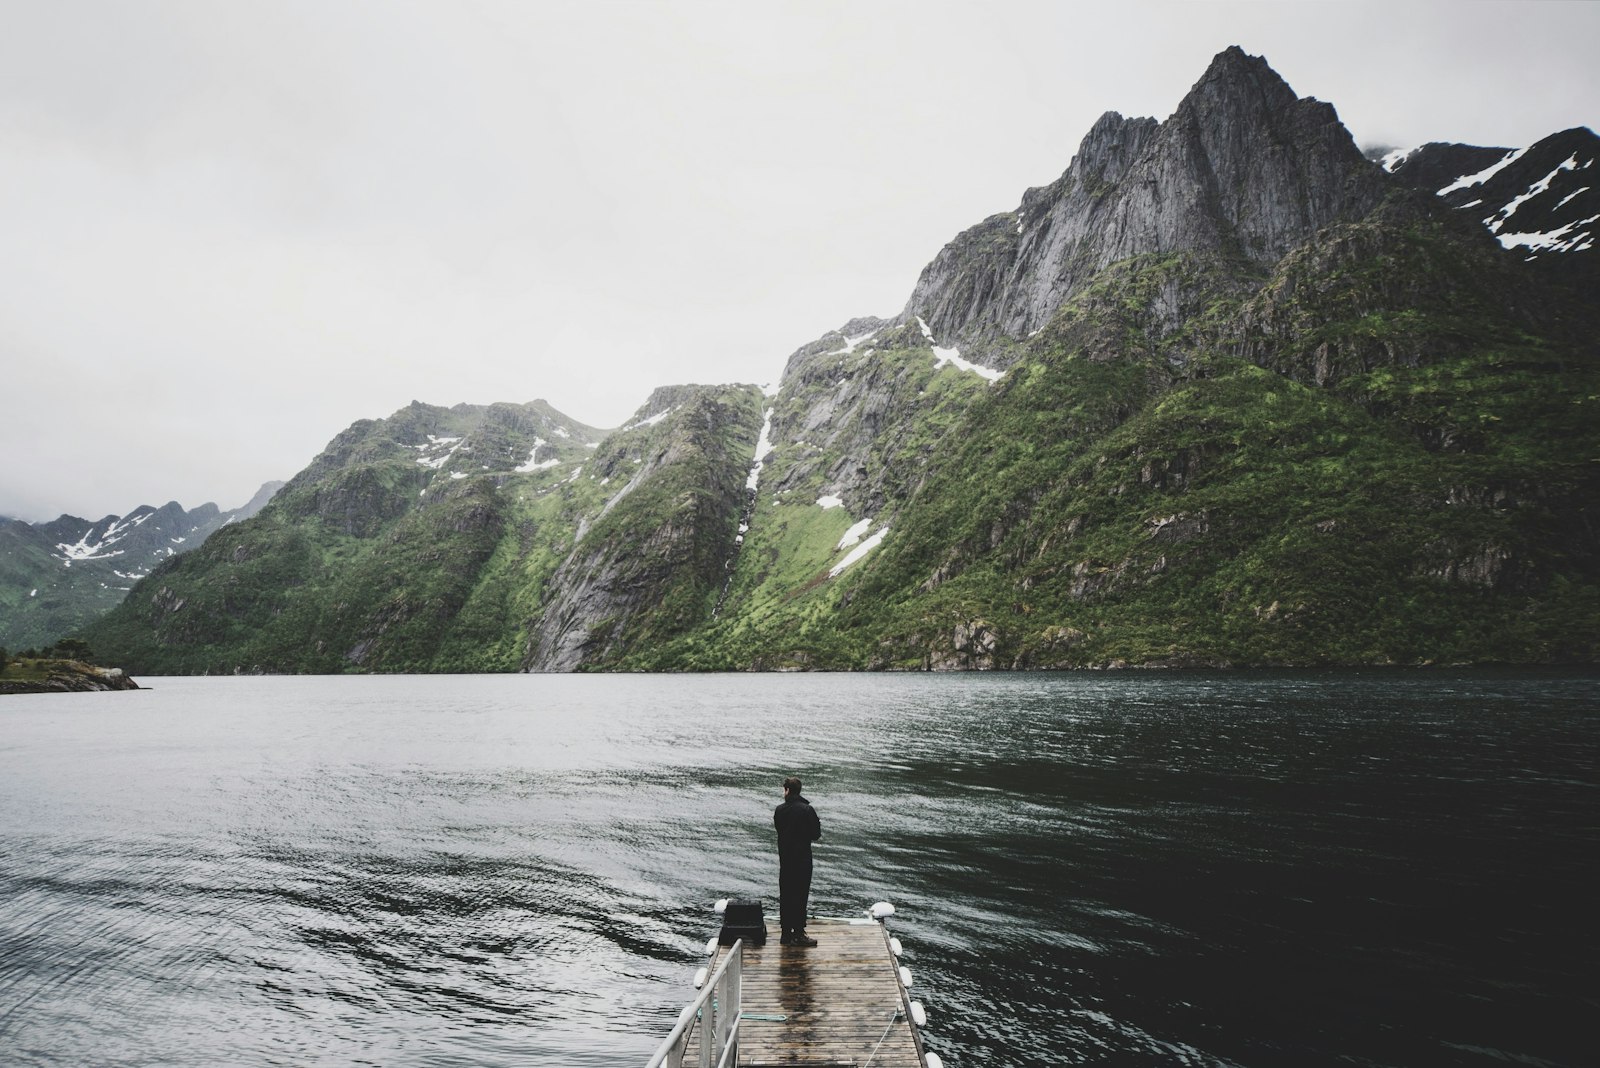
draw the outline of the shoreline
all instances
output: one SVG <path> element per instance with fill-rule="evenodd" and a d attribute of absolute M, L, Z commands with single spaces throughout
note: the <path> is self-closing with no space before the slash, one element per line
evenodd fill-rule
<path fill-rule="evenodd" d="M 38 660 L 34 661 L 15 661 L 0 672 L 0 696 L 20 694 L 118 691 L 144 689 L 121 668 L 98 667 L 78 661 L 62 660 Z"/>

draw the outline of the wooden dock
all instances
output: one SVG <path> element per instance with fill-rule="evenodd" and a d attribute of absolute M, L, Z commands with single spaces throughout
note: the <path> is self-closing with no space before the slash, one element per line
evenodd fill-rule
<path fill-rule="evenodd" d="M 911 1018 L 910 1001 L 885 926 L 876 920 L 810 919 L 807 932 L 819 942 L 816 947 L 792 947 L 779 945 L 780 929 L 768 923 L 766 945 L 744 944 L 742 966 L 742 990 L 737 1062 L 738 1066 L 850 1066 L 878 1068 L 925 1068 L 920 1036 Z M 698 1064 L 698 1034 L 691 1038 L 684 1064 Z M 718 945 L 707 967 L 713 974 L 729 949 Z"/>

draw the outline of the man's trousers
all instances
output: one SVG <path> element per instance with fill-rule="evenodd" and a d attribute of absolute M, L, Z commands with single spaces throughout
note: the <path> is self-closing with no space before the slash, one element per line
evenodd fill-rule
<path fill-rule="evenodd" d="M 810 858 L 791 860 L 780 860 L 779 888 L 780 892 L 780 921 L 783 933 L 805 931 L 809 891 L 812 877 L 813 865 Z"/>

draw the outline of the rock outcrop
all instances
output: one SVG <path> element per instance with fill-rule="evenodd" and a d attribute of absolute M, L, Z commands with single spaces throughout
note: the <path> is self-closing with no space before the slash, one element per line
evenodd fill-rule
<path fill-rule="evenodd" d="M 669 640 L 708 619 L 738 546 L 740 520 L 746 505 L 745 483 L 754 457 L 761 420 L 759 391 L 754 387 L 679 386 L 658 389 L 627 428 L 606 440 L 593 458 L 593 473 L 611 491 L 597 511 L 583 515 L 570 552 L 550 578 L 539 614 L 530 621 L 524 671 L 570 671 L 588 664 L 612 662 L 643 642 Z"/>
<path fill-rule="evenodd" d="M 1379 200 L 1389 184 L 1380 169 L 1364 158 L 1330 104 L 1299 98 L 1264 60 L 1233 48 L 1221 53 L 1166 122 L 1106 113 L 1088 133 L 1066 172 L 1050 186 L 1029 191 L 1014 212 L 989 218 L 947 245 L 922 273 L 903 315 L 921 315 L 940 338 L 956 339 L 997 367 L 1013 359 L 1000 339 L 1021 340 L 1044 326 L 1064 303 L 1107 266 L 1139 256 L 1180 253 L 1239 262 L 1245 268 L 1265 269 L 1326 224 L 1363 217 Z"/>
<path fill-rule="evenodd" d="M 120 668 L 103 668 L 75 661 L 56 660 L 30 664 L 29 678 L 11 678 L 0 672 L 0 694 L 92 692 L 142 689 L 137 683 Z M 14 675 L 20 674 L 20 667 L 8 673 Z"/>

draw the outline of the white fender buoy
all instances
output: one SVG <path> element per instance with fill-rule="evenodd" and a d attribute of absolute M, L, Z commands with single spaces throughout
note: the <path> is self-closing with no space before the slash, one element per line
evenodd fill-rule
<path fill-rule="evenodd" d="M 902 955 L 903 947 L 899 939 L 895 937 L 889 938 L 889 946 L 894 956 L 898 958 Z"/>
<path fill-rule="evenodd" d="M 705 953 L 709 956 L 715 955 L 719 942 L 718 937 L 714 936 L 707 941 Z"/>
<path fill-rule="evenodd" d="M 694 989 L 700 989 L 705 984 L 709 973 L 707 967 L 701 967 L 695 974 L 693 982 Z"/>
<path fill-rule="evenodd" d="M 925 1056 L 925 1062 L 926 1068 L 943 1068 L 943 1062 L 939 1055 L 929 1051 Z"/>
<path fill-rule="evenodd" d="M 912 974 L 909 968 L 901 965 L 898 969 L 899 977 L 903 987 L 909 989 L 912 985 Z"/>
<path fill-rule="evenodd" d="M 925 1026 L 927 1018 L 925 1009 L 923 1005 L 920 1001 L 911 1001 L 909 1004 L 910 1014 L 914 1022 L 919 1028 Z"/>
<path fill-rule="evenodd" d="M 881 921 L 887 917 L 894 914 L 896 912 L 894 905 L 888 902 L 878 902 L 873 905 L 869 911 L 869 913 L 873 919 Z"/>
<path fill-rule="evenodd" d="M 713 911 L 718 914 L 725 913 L 728 903 L 728 898 L 723 898 L 716 901 L 713 907 Z"/>

